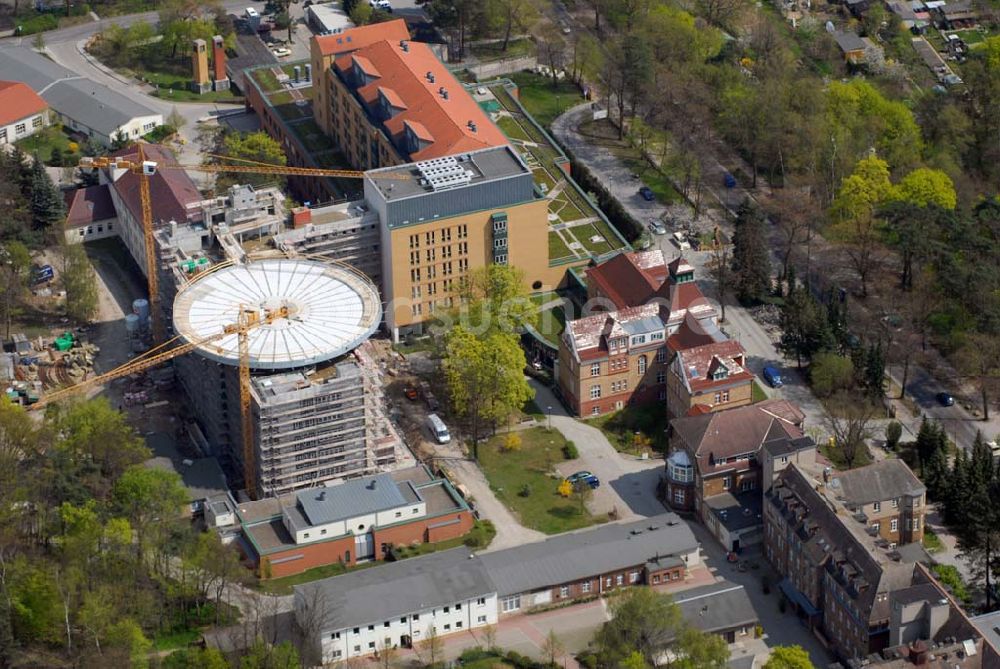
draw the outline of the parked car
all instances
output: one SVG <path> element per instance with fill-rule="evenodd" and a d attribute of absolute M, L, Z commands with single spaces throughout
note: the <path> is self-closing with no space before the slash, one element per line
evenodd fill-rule
<path fill-rule="evenodd" d="M 588 471 L 584 470 L 575 473 L 566 478 L 566 481 L 575 486 L 578 484 L 587 484 L 591 489 L 595 489 L 600 486 L 600 482 L 597 476 Z"/>
<path fill-rule="evenodd" d="M 953 406 L 955 402 L 954 397 L 950 393 L 946 392 L 940 392 L 936 394 L 936 398 L 939 404 L 945 407 Z"/>
<path fill-rule="evenodd" d="M 291 55 L 291 50 L 287 48 L 281 47 L 272 50 L 274 55 L 280 58 L 282 57 L 286 57 Z"/>
<path fill-rule="evenodd" d="M 638 192 L 643 199 L 650 202 L 655 200 L 655 195 L 653 191 L 647 186 L 640 187 Z"/>
<path fill-rule="evenodd" d="M 724 175 L 723 180 L 724 186 L 728 189 L 732 189 L 737 185 L 737 181 L 735 177 L 727 171 Z"/>
<path fill-rule="evenodd" d="M 441 419 L 437 415 L 432 413 L 427 416 L 427 427 L 431 434 L 439 444 L 448 444 L 451 440 L 450 432 L 447 427 Z"/>
<path fill-rule="evenodd" d="M 648 226 L 651 232 L 655 234 L 660 235 L 666 234 L 667 230 L 665 226 L 659 221 L 653 220 L 649 222 Z"/>
<path fill-rule="evenodd" d="M 418 398 L 418 393 L 417 389 L 411 386 L 404 387 L 404 396 L 411 401 L 416 401 Z"/>
<path fill-rule="evenodd" d="M 685 233 L 680 231 L 678 231 L 673 233 L 672 240 L 677 247 L 682 251 L 687 250 L 691 248 L 690 244 Z"/>
<path fill-rule="evenodd" d="M 377 9 L 392 13 L 392 8 L 391 4 L 389 0 L 369 0 L 370 5 L 373 9 Z"/>
<path fill-rule="evenodd" d="M 769 385 L 773 388 L 778 388 L 782 387 L 783 383 L 779 370 L 770 366 L 766 366 L 763 370 L 762 375 Z"/>
<path fill-rule="evenodd" d="M 31 283 L 33 285 L 39 285 L 48 282 L 54 278 L 54 271 L 52 265 L 46 264 L 39 267 L 35 268 L 32 276 Z"/>

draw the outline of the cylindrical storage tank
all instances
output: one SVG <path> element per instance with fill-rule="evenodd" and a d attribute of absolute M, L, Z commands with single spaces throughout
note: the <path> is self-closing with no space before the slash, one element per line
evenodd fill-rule
<path fill-rule="evenodd" d="M 131 337 L 135 337 L 138 332 L 140 327 L 140 317 L 134 313 L 125 315 L 125 325 L 127 334 Z"/>
<path fill-rule="evenodd" d="M 300 80 L 300 73 L 301 71 L 300 66 L 296 65 L 293 68 L 293 72 L 294 80 L 297 84 Z"/>
<path fill-rule="evenodd" d="M 149 308 L 149 304 L 147 300 L 142 298 L 140 298 L 133 301 L 133 313 L 139 317 L 140 321 L 144 323 L 148 320 L 150 315 Z"/>
<path fill-rule="evenodd" d="M 311 65 L 306 63 L 305 68 L 305 80 L 307 81 L 311 81 Z"/>

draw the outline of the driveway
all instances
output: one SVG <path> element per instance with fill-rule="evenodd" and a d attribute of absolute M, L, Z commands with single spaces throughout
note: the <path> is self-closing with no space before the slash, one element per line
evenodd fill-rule
<path fill-rule="evenodd" d="M 628 520 L 660 514 L 666 510 L 656 497 L 656 487 L 663 469 L 663 459 L 653 452 L 651 459 L 645 460 L 617 452 L 601 431 L 569 415 L 561 403 L 545 385 L 531 378 L 530 382 L 536 393 L 535 403 L 551 415 L 551 425 L 568 440 L 573 441 L 579 453 L 579 458 L 571 461 L 564 461 L 555 467 L 564 476 L 582 470 L 588 470 L 597 476 L 602 483 L 595 491 L 589 505 L 592 513 L 601 514 L 616 511 L 620 519 Z"/>

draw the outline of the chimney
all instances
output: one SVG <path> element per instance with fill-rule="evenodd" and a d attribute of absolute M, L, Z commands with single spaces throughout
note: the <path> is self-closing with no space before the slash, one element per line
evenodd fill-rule
<path fill-rule="evenodd" d="M 409 48 L 408 41 L 404 39 L 399 41 L 399 45 L 402 51 L 404 52 L 408 52 Z"/>
<path fill-rule="evenodd" d="M 217 91 L 229 89 L 229 81 L 226 70 L 226 55 L 223 37 L 221 35 L 217 35 L 212 38 L 213 46 L 213 88 Z"/>
<path fill-rule="evenodd" d="M 311 65 L 306 63 L 305 68 L 305 81 L 311 81 Z"/>
<path fill-rule="evenodd" d="M 293 68 L 293 80 L 296 84 L 300 82 L 300 77 L 301 69 L 299 65 L 295 65 Z"/>
<path fill-rule="evenodd" d="M 448 93 L 447 89 L 442 86 L 442 87 L 439 88 L 439 92 L 442 98 L 446 100 L 448 99 Z"/>
<path fill-rule="evenodd" d="M 473 133 L 477 132 L 477 128 L 476 124 L 473 120 L 469 120 L 468 123 L 468 127 Z"/>
<path fill-rule="evenodd" d="M 435 83 L 435 77 L 433 73 L 434 72 L 428 71 L 427 72 L 425 76 L 429 83 Z"/>
<path fill-rule="evenodd" d="M 320 490 L 317 496 L 317 500 L 320 501 L 324 501 L 325 499 L 325 490 Z"/>

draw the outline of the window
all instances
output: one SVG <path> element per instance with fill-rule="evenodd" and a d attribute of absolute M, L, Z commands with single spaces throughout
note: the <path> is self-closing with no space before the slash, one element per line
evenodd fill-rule
<path fill-rule="evenodd" d="M 410 264 L 415 265 L 419 264 L 420 260 L 420 256 L 418 251 L 412 251 L 410 254 Z"/>
<path fill-rule="evenodd" d="M 374 629 L 374 625 L 369 625 L 368 627 L 368 631 L 373 631 Z"/>
<path fill-rule="evenodd" d="M 666 348 L 662 348 L 657 351 L 656 356 L 656 362 L 660 363 L 665 362 L 666 358 Z"/>
<path fill-rule="evenodd" d="M 427 249 L 425 253 L 426 258 L 426 262 L 431 263 L 429 262 L 434 262 L 436 258 L 436 254 L 435 249 Z"/>
<path fill-rule="evenodd" d="M 681 505 L 685 504 L 685 491 L 682 489 L 675 489 L 673 496 L 675 504 Z"/>
<path fill-rule="evenodd" d="M 677 465 L 672 462 L 668 462 L 670 476 L 673 480 L 684 483 L 688 483 L 693 481 L 693 468 L 690 466 Z"/>
<path fill-rule="evenodd" d="M 408 619 L 404 616 L 400 618 L 400 622 L 401 624 L 405 624 L 407 620 Z"/>
<path fill-rule="evenodd" d="M 732 477 L 730 476 L 725 476 L 723 479 L 723 489 L 727 490 L 731 489 L 732 485 Z"/>
<path fill-rule="evenodd" d="M 750 478 L 745 478 L 740 481 L 740 487 L 741 491 L 747 491 L 755 489 L 755 480 Z"/>
<path fill-rule="evenodd" d="M 898 519 L 894 518 L 890 520 L 890 531 L 893 532 L 897 532 L 898 528 Z"/>
<path fill-rule="evenodd" d="M 332 657 L 336 659 L 342 657 L 342 651 L 338 649 L 339 650 L 334 650 L 332 654 Z"/>
<path fill-rule="evenodd" d="M 780 462 L 783 464 L 787 464 L 789 459 L 788 456 L 783 456 L 780 458 Z"/>
<path fill-rule="evenodd" d="M 353 630 L 353 634 L 357 635 L 360 631 L 360 628 L 356 627 Z"/>
<path fill-rule="evenodd" d="M 340 632 L 336 632 L 332 634 L 331 633 L 331 638 L 334 639 L 339 639 L 341 638 L 341 634 Z"/>
<path fill-rule="evenodd" d="M 303 534 L 303 538 L 308 538 L 310 537 L 310 533 L 307 532 Z"/>
<path fill-rule="evenodd" d="M 590 399 L 599 399 L 601 396 L 601 385 L 592 385 L 589 392 L 590 394 Z"/>
<path fill-rule="evenodd" d="M 450 623 L 446 623 L 445 625 L 444 623 L 444 630 L 446 631 L 450 631 L 451 627 L 451 625 Z"/>
<path fill-rule="evenodd" d="M 638 373 L 642 374 L 646 372 L 647 364 L 647 357 L 644 355 L 638 357 Z"/>
<path fill-rule="evenodd" d="M 370 641 L 369 643 L 368 641 L 368 648 L 371 649 L 375 649 L 375 643 L 374 641 Z"/>
<path fill-rule="evenodd" d="M 659 576 L 658 574 L 653 576 L 653 583 L 655 584 L 659 584 L 660 582 L 660 574 Z"/>
<path fill-rule="evenodd" d="M 418 621 L 420 618 L 420 614 L 413 614 L 412 616 L 412 620 L 414 621 Z"/>
<path fill-rule="evenodd" d="M 463 627 L 463 622 L 461 621 L 457 621 L 455 624 L 456 629 L 459 629 Z"/>
<path fill-rule="evenodd" d="M 327 533 L 327 529 L 322 529 L 320 532 L 321 535 L 326 535 Z"/>
<path fill-rule="evenodd" d="M 26 131 L 26 126 L 24 123 L 20 123 L 15 126 L 15 134 L 17 135 L 24 134 Z"/>
<path fill-rule="evenodd" d="M 0 140 L 6 141 L 7 137 L 7 132 L 6 128 L 0 128 Z"/>
<path fill-rule="evenodd" d="M 891 501 L 893 509 L 894 508 L 898 508 L 899 504 L 899 500 L 900 499 L 896 498 Z"/>
<path fill-rule="evenodd" d="M 463 604 L 459 603 L 455 605 L 455 610 L 458 611 L 462 610 L 462 605 Z"/>
<path fill-rule="evenodd" d="M 36 116 L 36 117 L 32 119 L 32 127 L 34 128 L 38 128 L 42 126 L 42 119 L 40 116 Z"/>
<path fill-rule="evenodd" d="M 591 415 L 595 416 L 600 414 L 600 410 L 599 406 L 593 406 L 591 410 Z"/>
<path fill-rule="evenodd" d="M 502 612 L 511 612 L 520 609 L 520 595 L 513 595 L 502 598 L 501 603 L 501 608 Z"/>
<path fill-rule="evenodd" d="M 666 372 L 662 370 L 657 372 L 656 379 L 656 383 L 661 384 L 665 383 L 666 377 Z"/>
<path fill-rule="evenodd" d="M 635 346 L 640 345 L 645 343 L 646 339 L 645 335 L 636 335 L 631 338 L 631 345 Z"/>
<path fill-rule="evenodd" d="M 419 282 L 421 279 L 421 272 L 419 268 L 411 269 L 411 282 Z"/>
<path fill-rule="evenodd" d="M 616 586 L 622 586 L 624 583 L 624 575 L 622 574 L 618 574 L 615 580 Z"/>
<path fill-rule="evenodd" d="M 919 517 L 912 519 L 912 531 L 916 531 L 920 529 L 920 521 Z"/>
<path fill-rule="evenodd" d="M 507 254 L 500 254 L 495 256 L 494 260 L 495 264 L 502 265 L 507 264 Z"/>
<path fill-rule="evenodd" d="M 356 653 L 360 653 L 361 651 L 361 646 L 359 645 L 355 645 L 354 648 L 354 652 Z"/>
<path fill-rule="evenodd" d="M 718 393 L 714 393 L 713 404 L 719 404 L 721 400 L 721 394 L 717 392 Z"/>
<path fill-rule="evenodd" d="M 568 586 L 561 586 L 560 589 L 559 593 L 559 597 L 564 598 L 568 597 L 569 593 L 569 590 Z"/>
<path fill-rule="evenodd" d="M 880 502 L 875 502 L 873 505 L 873 511 L 875 512 L 879 512 L 881 506 Z"/>
<path fill-rule="evenodd" d="M 730 391 L 726 390 L 721 392 L 721 401 L 724 403 L 729 401 L 729 392 Z"/>
<path fill-rule="evenodd" d="M 390 621 L 385 621 L 383 625 L 384 628 L 389 628 L 391 624 Z"/>
<path fill-rule="evenodd" d="M 880 530 L 880 522 L 878 521 L 874 521 L 871 526 L 872 528 L 875 532 L 879 532 Z"/>
<path fill-rule="evenodd" d="M 443 613 L 448 613 L 450 612 L 450 608 L 449 606 L 445 606 L 443 609 Z"/>
<path fill-rule="evenodd" d="M 485 624 L 487 621 L 487 616 L 482 615 L 477 617 L 477 622 L 481 624 Z"/>
<path fill-rule="evenodd" d="M 581 590 L 583 593 L 587 593 L 591 592 L 591 581 L 587 581 L 581 584 Z"/>
<path fill-rule="evenodd" d="M 396 512 L 395 513 L 395 517 L 398 518 L 402 516 L 402 512 L 398 511 Z"/>
<path fill-rule="evenodd" d="M 486 599 L 484 598 L 478 598 L 477 600 L 477 604 L 481 606 L 486 604 Z"/>
<path fill-rule="evenodd" d="M 411 306 L 411 312 L 413 316 L 418 316 L 422 314 L 422 304 L 415 304 Z"/>
<path fill-rule="evenodd" d="M 467 237 L 467 225 L 459 225 L 457 231 L 457 236 L 459 239 L 463 239 Z"/>
<path fill-rule="evenodd" d="M 634 571 L 629 574 L 629 583 L 634 584 L 638 583 L 640 579 L 640 575 L 638 571 Z"/>
<path fill-rule="evenodd" d="M 433 245 L 435 242 L 435 231 L 430 231 L 425 234 L 425 238 L 427 245 Z"/>

